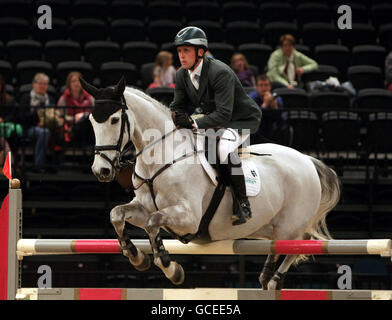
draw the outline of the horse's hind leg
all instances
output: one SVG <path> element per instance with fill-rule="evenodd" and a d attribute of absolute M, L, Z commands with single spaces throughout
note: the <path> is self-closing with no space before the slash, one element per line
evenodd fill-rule
<path fill-rule="evenodd" d="M 195 220 L 195 216 L 183 205 L 177 205 L 160 210 L 152 213 L 145 227 L 146 230 L 149 236 L 154 256 L 154 262 L 164 273 L 167 278 L 174 284 L 178 285 L 183 283 L 184 279 L 184 272 L 182 266 L 176 262 L 171 260 L 169 254 L 165 249 L 160 233 L 160 228 L 166 226 L 171 227 L 176 227 L 180 229 L 185 233 L 197 233 L 198 222 Z"/>
<path fill-rule="evenodd" d="M 270 281 L 269 281 L 267 286 L 268 290 L 281 290 L 283 287 L 284 278 L 285 278 L 287 272 L 292 264 L 296 259 L 299 255 L 287 255 Z"/>
<path fill-rule="evenodd" d="M 275 271 L 276 262 L 278 261 L 280 255 L 279 255 L 272 254 L 268 255 L 263 267 L 262 271 L 259 277 L 259 281 L 262 286 L 263 291 L 268 289 L 268 283 L 274 275 Z"/>
<path fill-rule="evenodd" d="M 148 219 L 148 214 L 140 203 L 135 199 L 128 204 L 117 206 L 110 211 L 110 218 L 112 225 L 113 225 L 118 236 L 119 243 L 124 256 L 128 257 L 132 265 L 139 271 L 144 271 L 150 268 L 151 263 L 149 256 L 136 247 L 132 242 L 125 228 L 125 222 L 127 221 L 136 226 L 143 227 Z"/>

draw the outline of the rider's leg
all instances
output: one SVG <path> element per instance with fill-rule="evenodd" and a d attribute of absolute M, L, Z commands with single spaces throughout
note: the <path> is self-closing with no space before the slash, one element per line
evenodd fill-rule
<path fill-rule="evenodd" d="M 218 146 L 218 150 L 220 162 L 230 179 L 234 194 L 233 201 L 233 225 L 245 223 L 251 216 L 251 211 L 250 204 L 246 195 L 246 188 L 244 174 L 242 169 L 241 162 L 236 149 L 248 138 L 248 135 L 244 135 L 240 136 L 237 132 L 231 129 L 228 129 L 223 132 Z"/>

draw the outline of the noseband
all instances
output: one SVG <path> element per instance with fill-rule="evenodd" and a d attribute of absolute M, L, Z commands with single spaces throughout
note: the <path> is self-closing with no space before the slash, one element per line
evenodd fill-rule
<path fill-rule="evenodd" d="M 109 99 L 100 99 L 95 101 L 96 104 L 108 103 L 118 105 L 120 105 L 122 110 L 121 115 L 121 122 L 120 133 L 118 141 L 116 145 L 109 145 L 95 146 L 94 150 L 96 155 L 99 155 L 108 162 L 109 162 L 115 171 L 121 169 L 121 165 L 115 163 L 117 159 L 119 159 L 121 155 L 126 152 L 128 148 L 124 147 L 123 151 L 121 148 L 122 144 L 125 130 L 125 126 L 127 127 L 128 133 L 130 137 L 130 125 L 128 117 L 126 111 L 127 107 L 124 101 L 124 97 L 122 97 L 120 101 L 113 100 Z M 116 151 L 120 154 L 112 160 L 104 153 L 101 151 L 112 151 L 112 150 Z"/>

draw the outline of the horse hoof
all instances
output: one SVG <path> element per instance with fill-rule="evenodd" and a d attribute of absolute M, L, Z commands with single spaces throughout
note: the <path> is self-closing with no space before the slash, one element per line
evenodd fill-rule
<path fill-rule="evenodd" d="M 172 283 L 176 285 L 180 285 L 184 282 L 185 276 L 184 271 L 181 265 L 177 263 L 175 265 L 175 270 L 173 276 L 169 278 L 169 279 Z"/>
<path fill-rule="evenodd" d="M 144 253 L 143 251 L 139 251 L 138 254 L 138 255 L 141 254 L 142 256 L 142 262 L 138 265 L 134 265 L 135 269 L 139 271 L 145 271 L 149 269 L 150 269 L 151 265 L 151 260 L 148 254 Z M 131 262 L 132 264 L 132 261 Z"/>
<path fill-rule="evenodd" d="M 268 283 L 267 290 L 277 290 L 277 282 L 274 280 L 270 280 Z"/>

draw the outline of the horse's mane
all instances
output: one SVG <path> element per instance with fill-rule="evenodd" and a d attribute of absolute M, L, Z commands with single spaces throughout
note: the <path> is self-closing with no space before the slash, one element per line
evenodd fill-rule
<path fill-rule="evenodd" d="M 157 108 L 161 111 L 165 113 L 167 116 L 171 117 L 171 113 L 170 109 L 158 101 L 153 98 L 142 91 L 138 89 L 131 87 L 126 87 L 125 91 L 129 93 L 133 94 L 141 98 L 150 102 L 151 102 L 152 105 Z"/>

